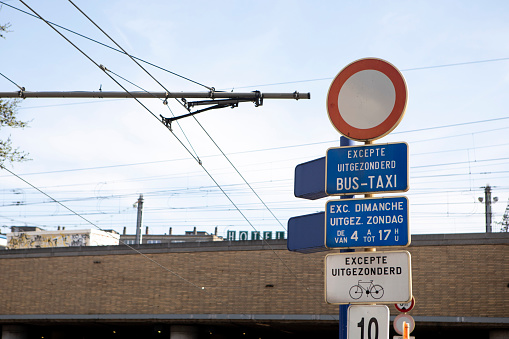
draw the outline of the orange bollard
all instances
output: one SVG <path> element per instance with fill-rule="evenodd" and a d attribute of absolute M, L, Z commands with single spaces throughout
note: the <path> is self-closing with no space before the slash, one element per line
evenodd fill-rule
<path fill-rule="evenodd" d="M 403 339 L 409 339 L 410 330 L 409 325 L 410 324 L 404 321 L 403 324 Z"/>

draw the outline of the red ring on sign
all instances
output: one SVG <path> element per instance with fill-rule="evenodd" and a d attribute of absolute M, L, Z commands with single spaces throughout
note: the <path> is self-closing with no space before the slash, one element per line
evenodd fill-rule
<path fill-rule="evenodd" d="M 351 139 L 361 141 L 375 140 L 384 136 L 391 132 L 400 122 L 405 112 L 407 100 L 407 89 L 405 81 L 399 70 L 385 60 L 373 58 L 367 58 L 358 60 L 346 66 L 336 77 L 333 81 L 330 87 L 327 98 L 327 110 L 331 122 L 338 131 L 345 136 Z M 368 129 L 362 129 L 349 125 L 342 117 L 338 105 L 338 99 L 341 89 L 347 80 L 354 74 L 366 70 L 375 70 L 380 72 L 387 76 L 391 81 L 395 90 L 395 104 L 390 114 L 383 122 L 376 126 Z"/>
<path fill-rule="evenodd" d="M 406 313 L 402 313 L 395 317 L 393 321 L 393 327 L 397 334 L 403 335 L 403 327 L 399 328 L 400 321 L 402 318 L 404 322 L 405 320 L 409 325 L 409 330 L 410 334 L 415 328 L 415 321 L 412 316 L 411 316 Z M 401 326 L 403 326 L 402 321 L 401 322 Z"/>
<path fill-rule="evenodd" d="M 406 313 L 410 311 L 414 308 L 415 304 L 415 299 L 412 295 L 412 298 L 410 302 L 405 304 L 410 304 L 408 308 L 406 309 L 404 309 L 400 308 L 398 303 L 395 304 L 395 307 L 398 311 Z"/>

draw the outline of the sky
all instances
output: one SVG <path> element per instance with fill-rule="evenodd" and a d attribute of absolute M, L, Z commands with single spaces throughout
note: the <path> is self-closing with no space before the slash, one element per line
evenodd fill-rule
<path fill-rule="evenodd" d="M 152 234 L 179 234 L 196 229 L 226 237 L 226 231 L 285 231 L 290 217 L 323 211 L 327 198 L 312 201 L 293 197 L 294 166 L 324 156 L 328 148 L 339 146 L 340 135 L 327 118 L 326 95 L 333 79 L 347 64 L 365 57 L 381 58 L 395 65 L 405 77 L 409 95 L 405 116 L 393 132 L 374 143 L 406 142 L 409 146 L 410 190 L 404 193 L 384 194 L 376 196 L 406 196 L 409 200 L 411 234 L 462 233 L 481 233 L 485 231 L 485 205 L 477 199 L 484 196 L 484 187 L 490 185 L 497 202 L 493 204 L 493 222 L 501 222 L 509 197 L 509 116 L 506 109 L 509 86 L 508 3 L 504 1 L 317 1 L 259 1 L 254 4 L 241 1 L 73 1 L 76 5 L 127 52 L 158 67 L 141 62 L 150 75 L 124 54 L 59 28 L 88 58 L 42 21 L 21 11 L 33 13 L 19 1 L 2 0 L 0 23 L 10 23 L 10 32 L 0 42 L 2 61 L 0 73 L 30 91 L 124 91 L 89 59 L 108 68 L 112 76 L 129 90 L 165 91 L 151 76 L 171 92 L 204 92 L 209 86 L 221 91 L 277 93 L 310 92 L 311 100 L 265 100 L 261 106 L 241 102 L 238 108 L 213 110 L 180 120 L 171 133 L 157 118 L 187 113 L 177 101 L 171 99 L 167 107 L 158 99 L 141 99 L 146 108 L 131 99 L 25 99 L 19 103 L 18 118 L 30 122 L 27 129 L 1 129 L 0 138 L 11 136 L 14 145 L 30 154 L 31 161 L 9 165 L 0 172 L 0 231 L 7 234 L 12 226 L 38 226 L 46 230 L 102 228 L 135 234 L 137 210 L 135 203 L 143 194 L 143 225 Z M 108 46 L 114 44 L 68 1 L 24 1 L 45 19 Z M 17 86 L 0 76 L 0 92 L 18 91 Z M 494 223 L 492 228 L 497 232 L 501 225 Z"/>

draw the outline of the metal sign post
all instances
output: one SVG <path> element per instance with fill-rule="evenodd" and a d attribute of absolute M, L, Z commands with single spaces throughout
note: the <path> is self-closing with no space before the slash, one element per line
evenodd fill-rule
<path fill-rule="evenodd" d="M 406 246 L 410 244 L 408 201 L 406 197 L 373 198 L 374 193 L 406 192 L 409 188 L 408 161 L 408 145 L 404 143 L 382 144 L 373 145 L 372 141 L 387 135 L 399 124 L 406 110 L 407 98 L 406 82 L 398 69 L 384 60 L 373 58 L 365 58 L 347 65 L 333 80 L 327 96 L 327 112 L 333 126 L 344 136 L 353 140 L 364 141 L 365 145 L 329 149 L 325 157 L 296 166 L 294 192 L 296 197 L 314 200 L 333 195 L 339 195 L 348 199 L 327 201 L 325 212 L 291 218 L 288 225 L 288 249 L 304 253 L 341 248 L 342 252 L 354 248 L 363 248 L 365 252 L 352 252 L 327 255 L 325 259 L 325 299 L 327 303 L 340 304 L 340 339 L 344 339 L 347 331 L 349 338 L 388 338 L 389 309 L 385 306 L 351 306 L 348 310 L 348 320 L 344 319 L 346 304 L 387 303 L 406 303 L 412 299 L 411 259 L 408 251 L 377 252 L 376 247 Z M 364 199 L 353 199 L 354 194 L 364 194 Z M 324 219 L 325 226 L 323 231 L 319 223 Z M 323 243 L 318 239 L 323 236 Z"/>

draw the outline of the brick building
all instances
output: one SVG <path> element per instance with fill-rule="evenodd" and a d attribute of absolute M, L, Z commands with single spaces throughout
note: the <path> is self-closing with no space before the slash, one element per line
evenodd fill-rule
<path fill-rule="evenodd" d="M 217 226 L 214 234 L 210 234 L 204 231 L 197 231 L 195 226 L 193 231 L 185 231 L 185 234 L 181 235 L 173 234 L 170 226 L 168 234 L 149 234 L 149 227 L 145 227 L 145 233 L 141 235 L 141 244 L 149 244 L 170 243 L 174 244 L 178 243 L 197 242 L 223 241 L 223 238 L 217 235 Z M 136 244 L 136 234 L 127 234 L 127 230 L 125 226 L 123 232 L 120 238 L 121 243 L 129 245 Z"/>
<path fill-rule="evenodd" d="M 156 244 L 135 246 L 136 251 L 122 246 L 35 249 L 0 251 L 0 285 L 2 289 L 0 316 L 3 338 L 135 338 L 139 337 L 206 338 L 303 338 L 311 335 L 326 338 L 338 338 L 338 306 L 324 303 L 324 256 L 328 253 L 299 254 L 286 250 L 286 239 L 268 241 L 232 241 Z M 417 338 L 507 338 L 509 334 L 509 233 L 491 234 L 415 235 L 408 250 L 412 256 L 413 292 L 417 304 L 410 313 L 416 321 L 416 328 L 412 334 Z M 399 313 L 393 305 L 389 305 L 392 318 Z"/>

